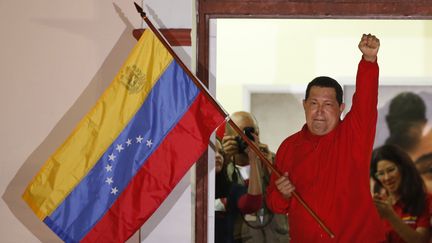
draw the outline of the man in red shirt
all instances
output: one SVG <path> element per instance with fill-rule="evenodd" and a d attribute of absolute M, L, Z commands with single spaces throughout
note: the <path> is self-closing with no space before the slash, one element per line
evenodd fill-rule
<path fill-rule="evenodd" d="M 359 44 L 359 48 L 363 55 L 362 59 L 359 64 L 356 80 L 356 91 L 353 97 L 352 108 L 342 122 L 340 117 L 346 105 L 342 103 L 342 88 L 334 79 L 327 77 L 317 77 L 308 84 L 303 104 L 305 112 L 306 122 L 302 130 L 286 139 L 279 148 L 276 155 L 275 166 L 284 175 L 278 178 L 272 173 L 270 184 L 267 190 L 267 206 L 276 213 L 286 213 L 289 219 L 291 242 L 379 242 L 385 239 L 382 222 L 372 201 L 369 184 L 369 166 L 375 132 L 377 113 L 378 82 L 379 70 L 377 62 L 377 55 L 380 44 L 378 39 L 374 35 L 363 35 Z M 334 234 L 334 238 L 330 237 L 297 201 L 290 196 L 294 190 L 298 193 Z"/>

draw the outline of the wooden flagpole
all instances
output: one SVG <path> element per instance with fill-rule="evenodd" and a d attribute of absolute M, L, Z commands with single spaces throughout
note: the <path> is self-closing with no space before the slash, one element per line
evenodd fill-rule
<path fill-rule="evenodd" d="M 168 51 L 188 75 L 192 80 L 195 84 L 218 110 L 227 120 L 228 123 L 248 145 L 256 154 L 260 159 L 271 171 L 277 175 L 277 177 L 281 177 L 282 175 L 273 165 L 262 153 L 258 147 L 252 142 L 248 138 L 245 134 L 229 117 L 229 115 L 216 100 L 210 93 L 208 90 L 195 75 L 191 72 L 174 51 L 159 31 L 152 23 L 148 18 L 142 8 L 135 1 L 134 4 L 138 12 L 151 30 L 157 37 Z M 334 234 L 307 204 L 295 190 L 292 194 L 298 201 L 317 222 L 330 237 L 334 239 Z"/>

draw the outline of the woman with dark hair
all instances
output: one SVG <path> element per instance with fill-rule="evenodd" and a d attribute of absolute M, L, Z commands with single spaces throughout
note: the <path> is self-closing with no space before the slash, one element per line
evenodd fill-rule
<path fill-rule="evenodd" d="M 374 192 L 374 203 L 381 217 L 385 219 L 387 242 L 427 242 L 429 236 L 430 216 L 428 210 L 428 201 L 424 183 L 411 159 L 404 151 L 397 147 L 392 145 L 385 145 L 374 150 L 371 163 L 371 175 L 375 183 Z"/>

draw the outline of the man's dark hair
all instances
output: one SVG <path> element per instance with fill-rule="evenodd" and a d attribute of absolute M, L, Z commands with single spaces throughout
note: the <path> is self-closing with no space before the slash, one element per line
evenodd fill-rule
<path fill-rule="evenodd" d="M 398 145 L 400 147 L 405 150 L 409 150 L 416 146 L 419 142 L 421 138 L 411 132 L 411 128 L 422 125 L 427 122 L 426 113 L 426 106 L 422 98 L 418 95 L 412 92 L 402 92 L 393 98 L 390 103 L 388 115 L 386 116 L 386 120 L 390 134 L 385 143 Z"/>
<path fill-rule="evenodd" d="M 389 109 L 389 113 L 387 116 L 387 120 L 390 122 L 399 120 L 410 121 L 426 121 L 426 106 L 423 100 L 419 95 L 412 92 L 401 92 L 391 100 Z"/>
<path fill-rule="evenodd" d="M 314 86 L 321 87 L 329 88 L 333 88 L 335 90 L 336 94 L 336 98 L 339 105 L 340 105 L 344 102 L 342 102 L 343 96 L 343 92 L 342 88 L 338 82 L 332 78 L 324 76 L 320 76 L 315 78 L 310 82 L 309 83 L 306 90 L 305 99 L 306 101 L 308 98 L 310 93 L 310 89 Z"/>

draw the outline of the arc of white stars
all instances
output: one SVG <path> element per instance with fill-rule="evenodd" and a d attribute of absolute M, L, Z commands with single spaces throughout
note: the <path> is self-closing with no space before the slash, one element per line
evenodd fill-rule
<path fill-rule="evenodd" d="M 111 194 L 116 195 L 118 191 L 117 187 L 113 187 L 115 188 L 111 188 Z"/>
<path fill-rule="evenodd" d="M 142 143 L 143 138 L 144 139 L 140 134 L 137 138 L 136 136 L 136 142 L 138 143 Z"/>
<path fill-rule="evenodd" d="M 127 147 L 131 145 L 132 143 L 132 141 L 129 137 L 126 142 Z"/>
<path fill-rule="evenodd" d="M 122 144 L 118 144 L 117 146 L 116 144 L 116 150 L 120 153 L 123 149 L 124 151 L 124 148 Z"/>
<path fill-rule="evenodd" d="M 107 172 L 111 172 L 112 170 L 112 165 L 109 165 L 109 164 L 105 166 L 105 168 Z"/>
<path fill-rule="evenodd" d="M 114 161 L 116 157 L 112 152 L 108 157 L 109 157 L 109 161 Z"/>
<path fill-rule="evenodd" d="M 151 139 L 150 139 L 146 141 L 146 146 L 148 146 L 150 148 L 152 145 L 153 144 Z"/>
<path fill-rule="evenodd" d="M 114 182 L 113 181 L 112 177 L 108 177 L 105 181 L 108 185 L 110 185 Z"/>

